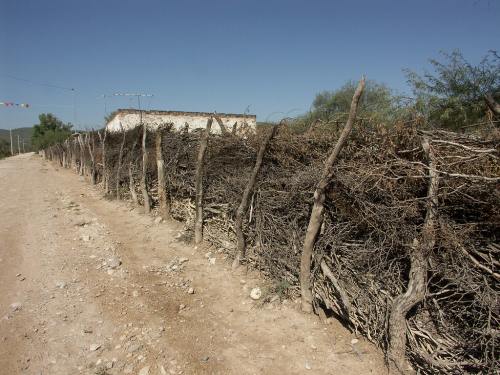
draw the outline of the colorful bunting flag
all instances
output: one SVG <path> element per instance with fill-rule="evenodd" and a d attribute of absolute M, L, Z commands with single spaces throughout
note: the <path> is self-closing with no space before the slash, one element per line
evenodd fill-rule
<path fill-rule="evenodd" d="M 26 103 L 22 103 L 6 102 L 0 102 L 0 105 L 3 105 L 7 107 L 15 106 L 25 108 L 29 108 L 30 106 L 30 105 Z"/>

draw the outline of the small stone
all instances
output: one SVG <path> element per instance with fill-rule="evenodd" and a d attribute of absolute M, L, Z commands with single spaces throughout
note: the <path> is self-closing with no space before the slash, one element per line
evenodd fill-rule
<path fill-rule="evenodd" d="M 180 265 L 190 260 L 189 259 L 189 258 L 182 257 L 178 259 L 178 264 Z"/>
<path fill-rule="evenodd" d="M 259 300 L 261 298 L 262 294 L 262 292 L 260 288 L 258 287 L 256 287 L 252 289 L 250 293 L 250 298 L 252 298 L 254 300 Z"/>
<path fill-rule="evenodd" d="M 211 265 L 215 265 L 216 261 L 216 258 L 209 258 L 209 264 Z"/>
<path fill-rule="evenodd" d="M 359 340 L 355 338 L 351 340 L 351 344 L 353 344 L 353 345 L 358 343 L 359 341 Z"/>
<path fill-rule="evenodd" d="M 89 351 L 96 351 L 101 348 L 101 345 L 99 344 L 91 344 L 89 347 Z"/>
<path fill-rule="evenodd" d="M 116 269 L 117 268 L 122 264 L 121 260 L 119 258 L 112 256 L 114 257 L 109 258 L 107 262 L 108 267 L 112 269 Z"/>
<path fill-rule="evenodd" d="M 307 361 L 305 364 L 305 367 L 307 370 L 311 370 L 311 366 Z"/>
<path fill-rule="evenodd" d="M 138 375 L 148 375 L 149 373 L 149 371 L 150 367 L 148 366 L 143 367 L 139 372 Z"/>
<path fill-rule="evenodd" d="M 18 302 L 17 302 L 10 304 L 11 311 L 14 312 L 21 310 L 22 306 L 22 304 Z"/>
<path fill-rule="evenodd" d="M 66 288 L 67 284 L 66 283 L 62 281 L 58 281 L 56 284 L 56 287 L 60 288 L 58 289 L 62 289 Z"/>
<path fill-rule="evenodd" d="M 135 289 L 132 293 L 133 297 L 138 297 L 139 296 L 139 292 L 136 290 Z"/>
<path fill-rule="evenodd" d="M 195 292 L 194 288 L 192 287 L 190 287 L 187 292 L 189 294 L 194 294 Z"/>
<path fill-rule="evenodd" d="M 90 235 L 82 235 L 81 237 L 82 241 L 87 242 L 89 242 L 91 238 Z"/>
<path fill-rule="evenodd" d="M 209 356 L 206 356 L 202 358 L 201 361 L 206 362 L 209 360 Z"/>
<path fill-rule="evenodd" d="M 179 311 L 180 311 L 186 308 L 186 305 L 182 304 L 181 303 L 179 307 Z"/>

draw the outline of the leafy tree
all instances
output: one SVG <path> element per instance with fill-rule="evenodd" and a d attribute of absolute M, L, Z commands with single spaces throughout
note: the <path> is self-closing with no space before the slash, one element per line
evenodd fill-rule
<path fill-rule="evenodd" d="M 324 91 L 317 94 L 312 104 L 311 111 L 305 115 L 297 118 L 293 125 L 293 129 L 298 132 L 304 131 L 313 123 L 318 120 L 328 123 L 334 121 L 342 121 L 346 119 L 349 111 L 353 95 L 357 86 L 357 82 L 353 81 L 349 81 L 338 89 L 333 91 Z M 360 101 L 358 112 L 358 118 L 368 119 L 371 124 L 390 123 L 396 118 L 401 115 L 405 108 L 402 104 L 403 98 L 394 94 L 392 90 L 385 85 L 374 81 L 368 81 Z"/>
<path fill-rule="evenodd" d="M 398 110 L 400 98 L 394 95 L 392 91 L 386 85 L 372 81 L 368 81 L 363 95 L 360 101 L 358 113 L 360 117 L 368 117 L 376 121 L 385 121 L 394 115 Z M 339 89 L 334 91 L 325 91 L 317 94 L 313 102 L 313 108 L 312 113 L 316 116 L 325 120 L 347 115 L 349 111 L 352 98 L 355 90 L 357 86 L 357 82 L 349 81 Z"/>
<path fill-rule="evenodd" d="M 52 114 L 39 114 L 39 124 L 33 126 L 32 144 L 36 151 L 57 143 L 62 142 L 71 135 L 72 131 L 71 132 L 72 125 L 64 123 Z"/>
<path fill-rule="evenodd" d="M 408 81 L 417 97 L 417 109 L 436 125 L 453 129 L 457 129 L 465 125 L 483 121 L 489 108 L 495 114 L 495 106 L 500 98 L 500 58 L 495 51 L 491 51 L 475 66 L 466 61 L 460 51 L 455 50 L 450 53 L 442 52 L 443 62 L 434 59 L 430 60 L 433 70 L 432 72 L 425 72 L 423 76 L 409 70 L 405 70 Z"/>

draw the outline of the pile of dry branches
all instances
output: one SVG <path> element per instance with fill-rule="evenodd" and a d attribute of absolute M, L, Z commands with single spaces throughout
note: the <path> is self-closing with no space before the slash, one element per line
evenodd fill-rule
<path fill-rule="evenodd" d="M 477 135 L 425 130 L 414 124 L 399 123 L 389 127 L 373 126 L 360 122 L 357 126 L 334 167 L 333 176 L 326 189 L 324 219 L 314 250 L 312 284 L 316 313 L 336 315 L 350 327 L 388 351 L 398 302 L 413 283 L 412 278 L 418 272 L 424 282 L 421 298 L 403 316 L 407 336 L 406 353 L 413 366 L 425 373 L 493 373 L 499 365 L 498 359 L 500 306 L 498 296 L 500 253 L 499 141 L 498 135 Z M 298 295 L 300 258 L 313 202 L 313 195 L 327 155 L 339 136 L 339 129 L 317 124 L 304 134 L 297 134 L 281 124 L 263 152 L 262 166 L 256 172 L 255 186 L 249 191 L 248 207 L 243 207 L 243 232 L 246 245 L 245 260 L 278 282 L 290 284 L 289 295 Z M 232 256 L 236 256 L 237 240 L 235 221 L 260 148 L 271 129 L 263 127 L 254 134 L 248 133 L 243 137 L 225 132 L 221 135 L 210 134 L 203 164 L 203 238 Z M 99 134 L 71 140 L 46 150 L 46 155 L 66 166 L 96 168 L 96 181 L 102 183 L 106 192 L 119 198 L 129 197 L 138 204 L 144 204 L 141 181 L 146 181 L 146 192 L 152 198 L 153 208 L 158 207 L 159 193 L 155 133 L 148 131 L 145 145 L 147 165 L 143 169 L 142 126 L 126 132 Z M 186 230 L 192 236 L 196 213 L 196 171 L 201 132 L 174 131 L 167 126 L 160 135 L 160 156 L 164 162 L 165 186 L 171 217 L 186 222 Z M 420 249 L 420 263 L 414 261 L 415 248 Z"/>

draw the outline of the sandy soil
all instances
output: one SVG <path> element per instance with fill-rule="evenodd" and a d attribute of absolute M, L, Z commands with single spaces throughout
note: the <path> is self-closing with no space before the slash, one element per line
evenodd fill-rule
<path fill-rule="evenodd" d="M 100 191 L 70 171 L 59 169 L 31 154 L 0 160 L 0 374 L 141 374 L 378 374 L 386 374 L 382 355 L 370 344 L 346 330 L 337 322 L 321 323 L 317 317 L 302 314 L 296 302 L 288 300 L 262 304 L 249 298 L 249 291 L 256 286 L 264 287 L 267 282 L 254 273 L 232 273 L 230 265 L 222 255 L 208 248 L 194 248 L 178 240 L 182 227 L 177 223 L 156 223 L 125 202 L 103 200 Z"/>

